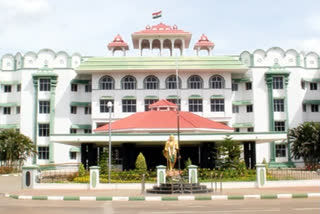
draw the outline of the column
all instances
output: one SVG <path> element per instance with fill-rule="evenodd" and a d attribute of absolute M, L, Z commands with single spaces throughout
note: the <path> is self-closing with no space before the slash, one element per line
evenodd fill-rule
<path fill-rule="evenodd" d="M 268 89 L 268 93 L 269 107 L 268 105 L 269 111 L 269 131 L 274 131 L 274 122 L 273 105 L 273 79 L 272 75 L 267 75 L 266 78 L 267 85 Z M 272 142 L 270 144 L 270 162 L 275 162 L 275 144 L 276 143 Z"/>
<path fill-rule="evenodd" d="M 189 183 L 195 184 L 193 183 L 198 183 L 198 175 L 197 171 L 198 172 L 197 170 L 198 166 L 194 165 L 189 165 L 188 168 L 188 173 Z"/>
<path fill-rule="evenodd" d="M 257 164 L 256 167 L 256 171 L 257 187 L 259 188 L 263 187 L 266 183 L 267 179 L 266 181 L 266 168 L 265 164 Z"/>
<path fill-rule="evenodd" d="M 90 184 L 89 188 L 92 189 L 96 189 L 99 185 L 100 184 L 99 179 L 99 171 L 100 167 L 98 166 L 91 166 L 90 169 Z"/>
<path fill-rule="evenodd" d="M 50 135 L 53 134 L 54 134 L 54 128 L 55 110 L 55 96 L 56 92 L 55 91 L 57 83 L 57 76 L 52 76 L 50 82 Z M 49 159 L 50 163 L 54 163 L 54 143 L 51 141 L 50 140 L 49 147 Z"/>
<path fill-rule="evenodd" d="M 38 171 L 39 167 L 35 165 L 30 165 L 32 166 L 23 166 L 22 169 L 22 189 L 33 189 L 36 183 L 37 183 L 38 175 Z"/>
<path fill-rule="evenodd" d="M 160 186 L 160 184 L 165 184 L 166 182 L 166 166 L 162 165 L 160 165 L 156 167 L 157 169 L 157 186 Z"/>
<path fill-rule="evenodd" d="M 288 161 L 289 165 L 293 167 L 295 166 L 293 162 L 292 163 L 291 154 L 290 143 L 289 134 L 290 124 L 289 126 L 289 121 L 288 104 L 288 89 L 287 91 L 289 80 L 289 75 L 285 75 L 284 81 L 285 89 L 285 107 L 286 119 L 286 123 L 287 139 L 287 147 Z"/>
<path fill-rule="evenodd" d="M 36 149 L 36 151 L 38 151 L 37 144 L 37 124 L 38 106 L 38 79 L 37 77 L 33 77 L 34 91 L 34 109 L 33 114 L 34 112 L 33 119 L 34 117 L 33 130 L 33 141 L 35 145 Z M 34 164 L 37 164 L 37 155 L 35 155 L 34 154 L 33 159 L 32 163 Z"/>

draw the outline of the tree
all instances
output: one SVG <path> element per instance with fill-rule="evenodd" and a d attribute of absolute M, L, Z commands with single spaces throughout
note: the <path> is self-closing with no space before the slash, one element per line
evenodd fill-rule
<path fill-rule="evenodd" d="M 144 155 L 140 152 L 138 156 L 137 157 L 135 164 L 136 169 L 142 172 L 146 172 L 147 170 L 147 166 L 146 161 Z"/>
<path fill-rule="evenodd" d="M 302 157 L 306 166 L 312 168 L 310 169 L 315 169 L 315 168 L 318 164 L 320 160 L 320 126 L 318 123 L 310 122 L 306 122 L 302 124 L 301 124 L 297 127 L 290 130 L 289 133 L 290 138 L 292 141 L 291 149 L 293 157 L 297 159 L 301 158 Z"/>
<path fill-rule="evenodd" d="M 12 168 L 14 163 L 18 162 L 20 164 L 30 156 L 36 154 L 36 148 L 31 139 L 28 137 L 13 129 L 5 129 L 1 131 L 0 132 L 0 160 L 4 161 L 6 166 Z"/>
<path fill-rule="evenodd" d="M 228 169 L 233 168 L 238 168 L 240 163 L 240 155 L 241 151 L 240 146 L 238 143 L 233 141 L 231 137 L 226 137 L 223 142 L 219 143 L 218 146 L 217 153 L 218 151 L 218 165 L 222 168 Z"/>
<path fill-rule="evenodd" d="M 100 173 L 103 174 L 107 174 L 108 172 L 108 159 L 109 155 L 108 151 L 105 151 L 101 153 L 100 158 L 99 165 L 100 169 Z"/>

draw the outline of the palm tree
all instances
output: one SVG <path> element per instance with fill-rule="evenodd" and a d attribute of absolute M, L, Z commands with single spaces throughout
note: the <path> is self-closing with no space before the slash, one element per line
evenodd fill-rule
<path fill-rule="evenodd" d="M 28 137 L 24 135 L 13 129 L 6 129 L 1 131 L 0 132 L 0 158 L 4 161 L 6 166 L 12 168 L 14 163 L 18 163 L 21 164 L 28 157 L 32 155 L 36 154 L 36 148 L 31 139 Z"/>
<path fill-rule="evenodd" d="M 320 126 L 318 123 L 310 122 L 305 122 L 297 127 L 290 130 L 289 132 L 289 136 L 290 138 L 293 142 L 291 149 L 292 149 L 292 154 L 294 158 L 298 159 L 302 157 L 306 166 L 312 168 L 313 170 L 317 166 L 320 159 Z"/>

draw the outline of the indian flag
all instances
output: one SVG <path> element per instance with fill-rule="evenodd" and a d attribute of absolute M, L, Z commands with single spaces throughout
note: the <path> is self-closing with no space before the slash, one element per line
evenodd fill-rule
<path fill-rule="evenodd" d="M 160 18 L 162 15 L 162 11 L 157 11 L 159 12 L 152 13 L 152 17 L 153 19 Z"/>

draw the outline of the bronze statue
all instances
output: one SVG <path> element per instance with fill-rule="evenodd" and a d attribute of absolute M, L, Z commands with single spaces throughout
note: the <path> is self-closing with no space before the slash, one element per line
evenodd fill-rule
<path fill-rule="evenodd" d="M 170 171 L 172 171 L 176 162 L 179 148 L 178 142 L 175 139 L 173 135 L 171 135 L 165 145 L 163 152 L 164 157 L 167 159 L 167 169 Z"/>

